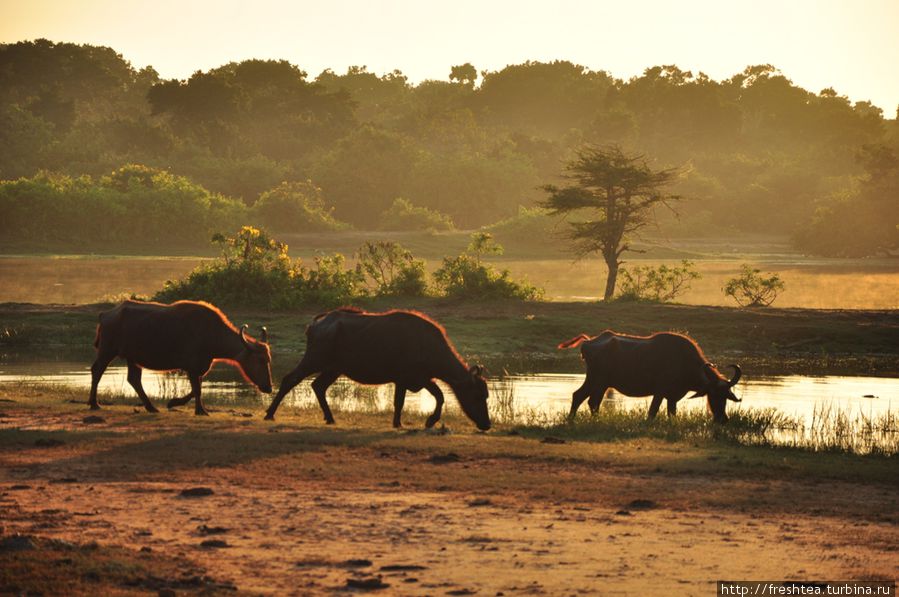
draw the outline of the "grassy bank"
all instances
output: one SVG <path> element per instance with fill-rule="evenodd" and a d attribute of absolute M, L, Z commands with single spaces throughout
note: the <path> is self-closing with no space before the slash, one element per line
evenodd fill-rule
<path fill-rule="evenodd" d="M 747 374 L 825 374 L 899 376 L 899 311 L 775 309 L 742 309 L 675 305 L 532 302 L 467 303 L 433 299 L 401 303 L 394 301 L 364 305 L 373 310 L 397 306 L 422 310 L 441 322 L 463 356 L 472 361 L 482 361 L 497 373 L 505 369 L 511 372 L 582 371 L 578 350 L 557 351 L 556 344 L 582 332 L 596 334 L 607 328 L 638 334 L 667 330 L 686 332 L 697 340 L 713 363 L 740 362 Z M 90 358 L 98 313 L 108 305 L 60 306 L 0 304 L 0 353 L 34 359 L 51 354 Z M 225 309 L 234 324 L 267 325 L 277 359 L 297 359 L 305 347 L 304 327 L 320 309 L 310 308 L 289 312 L 259 312 Z"/>
<path fill-rule="evenodd" d="M 393 430 L 390 411 L 343 411 L 335 407 L 337 426 L 324 425 L 318 407 L 284 410 L 275 422 L 262 421 L 263 411 L 244 408 L 212 410 L 212 417 L 195 417 L 189 408 L 152 415 L 134 406 L 134 400 L 102 395 L 103 410 L 92 413 L 86 410 L 83 391 L 60 386 L 13 387 L 0 385 L 0 410 L 12 421 L 48 420 L 73 422 L 54 430 L 55 423 L 0 429 L 0 451 L 38 445 L 61 445 L 96 444 L 96 449 L 107 449 L 131 436 L 146 438 L 146 434 L 160 437 L 154 454 L 202 454 L 208 466 L 228 466 L 235 459 L 269 458 L 285 441 L 308 452 L 341 446 L 348 449 L 396 449 L 424 458 L 455 453 L 453 460 L 503 459 L 521 462 L 525 459 L 551 466 L 599 466 L 625 469 L 630 474 L 666 474 L 771 480 L 795 478 L 895 485 L 896 453 L 860 454 L 834 448 L 818 450 L 798 445 L 779 446 L 762 442 L 768 426 L 777 424 L 771 413 L 751 411 L 733 418 L 726 430 L 712 424 L 702 414 L 646 423 L 644 412 L 606 410 L 598 417 L 581 416 L 571 424 L 560 421 L 499 421 L 488 434 L 479 433 L 457 408 L 449 408 L 437 429 L 423 430 L 424 416 L 406 413 L 404 430 Z M 465 480 L 488 488 L 510 481 L 487 478 Z M 88 415 L 101 415 L 101 425 L 81 425 L 81 421 Z M 376 482 L 378 472 L 355 470 L 355 474 Z M 420 480 L 427 488 L 443 479 Z M 552 481 L 543 480 L 544 492 Z M 577 488 L 565 488 L 569 492 L 580 493 Z M 226 443 L 215 447 L 206 443 Z"/>

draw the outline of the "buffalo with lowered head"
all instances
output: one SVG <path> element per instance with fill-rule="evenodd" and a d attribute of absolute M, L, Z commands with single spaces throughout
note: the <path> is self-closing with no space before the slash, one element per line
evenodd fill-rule
<path fill-rule="evenodd" d="M 574 417 L 580 405 L 589 397 L 588 404 L 592 413 L 597 412 L 607 389 L 612 388 L 628 396 L 653 396 L 649 411 L 650 421 L 657 415 L 662 399 L 666 399 L 669 416 L 676 414 L 677 402 L 691 391 L 696 392 L 692 397 L 707 396 L 708 407 L 715 422 L 727 423 L 726 404 L 728 400 L 740 402 L 731 389 L 738 383 L 742 373 L 739 365 L 729 365 L 736 371 L 729 381 L 709 362 L 698 345 L 688 337 L 677 333 L 661 332 L 644 337 L 621 334 L 607 330 L 592 338 L 583 334 L 559 344 L 560 349 L 581 346 L 581 353 L 587 369 L 585 382 L 573 393 L 570 417 Z"/>
<path fill-rule="evenodd" d="M 91 368 L 92 382 L 89 403 L 91 409 L 98 409 L 97 386 L 109 363 L 118 356 L 127 361 L 128 369 L 127 379 L 148 412 L 158 412 L 147 396 L 141 384 L 142 369 L 165 371 L 181 370 L 187 374 L 191 385 L 191 392 L 184 397 L 171 399 L 167 404 L 168 408 L 185 404 L 194 398 L 196 415 L 208 415 L 201 401 L 201 380 L 215 362 L 226 362 L 236 367 L 248 381 L 265 393 L 272 392 L 271 369 L 271 355 L 265 327 L 260 342 L 246 335 L 246 325 L 239 331 L 218 308 L 205 302 L 183 301 L 167 304 L 128 300 L 112 309 L 100 314 L 94 346 L 97 350 L 97 357 Z"/>
<path fill-rule="evenodd" d="M 342 375 L 362 384 L 395 384 L 393 426 L 399 427 L 406 392 L 426 389 L 436 398 L 436 408 L 426 421 L 426 427 L 431 428 L 440 418 L 445 397 L 434 380 L 442 380 L 453 390 L 465 414 L 482 430 L 488 430 L 491 426 L 487 405 L 488 389 L 480 367 L 468 367 L 457 353 L 441 326 L 423 314 L 411 311 L 395 310 L 382 313 L 370 313 L 354 308 L 341 308 L 316 316 L 306 330 L 307 344 L 305 354 L 296 368 L 285 376 L 264 418 L 271 420 L 284 396 L 305 378 L 317 373 L 312 387 L 328 424 L 334 424 L 334 419 L 326 399 L 326 389 Z"/>

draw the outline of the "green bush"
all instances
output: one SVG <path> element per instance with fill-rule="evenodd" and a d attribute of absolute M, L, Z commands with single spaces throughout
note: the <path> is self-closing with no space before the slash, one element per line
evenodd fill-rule
<path fill-rule="evenodd" d="M 619 270 L 619 294 L 616 300 L 627 301 L 639 301 L 663 303 L 672 301 L 690 288 L 690 281 L 701 278 L 692 261 L 682 260 L 680 266 L 669 267 L 663 263 L 657 268 L 650 266 L 639 266 L 630 270 L 623 267 Z"/>
<path fill-rule="evenodd" d="M 449 216 L 428 208 L 415 206 L 408 200 L 403 198 L 397 198 L 390 207 L 381 214 L 380 218 L 379 229 L 389 231 L 449 231 L 454 229 L 452 220 Z"/>
<path fill-rule="evenodd" d="M 243 203 L 210 192 L 184 178 L 159 170 L 133 164 L 125 166 L 98 180 L 85 176 L 74 178 L 65 175 L 41 172 L 33 177 L 0 182 L 0 233 L 6 240 L 87 245 L 151 243 L 155 244 L 196 245 L 209 238 L 213 231 L 236 226 L 247 215 Z"/>
<path fill-rule="evenodd" d="M 306 304 L 333 306 L 346 302 L 362 294 L 363 280 L 356 270 L 345 270 L 345 258 L 340 254 L 315 256 L 313 268 L 304 267 L 300 260 L 291 260 L 287 253 L 288 246 L 271 238 L 264 231 L 245 225 L 233 238 L 217 234 L 212 240 L 222 247 L 222 256 L 215 261 L 198 267 L 183 280 L 166 282 L 163 288 L 152 298 L 167 302 L 184 299 L 205 300 L 218 304 L 249 307 L 288 308 Z"/>
<path fill-rule="evenodd" d="M 727 281 L 723 290 L 724 294 L 732 298 L 741 307 L 750 307 L 769 306 L 785 288 L 785 284 L 776 273 L 766 278 L 762 276 L 760 270 L 753 268 L 747 264 L 742 264 L 740 275 Z"/>
<path fill-rule="evenodd" d="M 298 273 L 299 293 L 299 302 L 330 306 L 334 306 L 345 303 L 353 299 L 364 295 L 364 278 L 354 269 L 345 269 L 345 257 L 339 253 L 331 255 L 319 255 L 313 258 L 315 265 L 312 269 L 300 268 Z"/>
<path fill-rule="evenodd" d="M 152 299 L 167 302 L 184 299 L 204 300 L 223 305 L 283 309 L 309 304 L 331 307 L 372 296 L 425 296 L 428 290 L 424 263 L 398 244 L 386 241 L 366 242 L 356 253 L 358 262 L 355 268 L 346 268 L 346 258 L 340 253 L 315 256 L 311 268 L 289 257 L 287 245 L 272 238 L 260 229 L 244 225 L 233 238 L 216 233 L 212 241 L 221 247 L 221 257 L 195 269 L 183 280 L 167 282 Z M 528 284 L 512 280 L 508 270 L 499 271 L 480 262 L 482 254 L 501 252 L 502 248 L 495 244 L 489 234 L 475 233 L 468 252 L 456 257 L 445 257 L 441 268 L 433 274 L 438 292 L 446 296 L 469 299 L 512 298 L 535 300 L 542 298 L 542 290 Z"/>
<path fill-rule="evenodd" d="M 424 296 L 427 292 L 427 285 L 424 262 L 413 257 L 412 253 L 397 243 L 389 241 L 379 241 L 375 242 L 367 242 L 356 252 L 357 264 L 357 271 L 364 277 L 373 293 L 378 296 Z"/>
<path fill-rule="evenodd" d="M 245 225 L 233 238 L 217 234 L 212 238 L 222 249 L 222 256 L 214 262 L 202 265 L 193 270 L 186 279 L 166 282 L 162 290 L 154 296 L 154 300 L 169 302 L 182 299 L 203 300 L 226 305 L 260 307 L 290 307 L 298 302 L 297 290 L 298 264 L 292 263 L 287 253 L 287 246 L 269 237 L 262 231 Z"/>
<path fill-rule="evenodd" d="M 502 247 L 494 242 L 490 233 L 479 232 L 472 234 L 472 240 L 466 252 L 455 257 L 445 257 L 441 267 L 433 273 L 437 288 L 449 297 L 472 299 L 493 298 L 516 298 L 524 300 L 540 300 L 543 295 L 543 290 L 529 284 L 511 279 L 509 270 L 499 270 L 481 263 L 481 256 L 485 254 L 502 254 Z"/>
<path fill-rule="evenodd" d="M 312 232 L 341 230 L 349 226 L 334 219 L 331 213 L 333 210 L 326 209 L 320 189 L 309 182 L 283 182 L 278 186 L 261 194 L 253 209 L 256 218 L 264 227 L 277 232 Z"/>

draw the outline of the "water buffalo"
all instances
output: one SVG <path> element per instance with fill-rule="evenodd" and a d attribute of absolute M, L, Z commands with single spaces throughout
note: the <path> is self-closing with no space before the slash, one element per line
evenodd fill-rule
<path fill-rule="evenodd" d="M 740 402 L 731 389 L 741 378 L 741 368 L 736 365 L 730 365 L 736 372 L 729 381 L 707 359 L 698 345 L 691 339 L 681 334 L 662 332 L 645 337 L 626 335 L 607 330 L 592 338 L 583 334 L 559 344 L 558 349 L 571 348 L 581 345 L 581 353 L 587 369 L 585 383 L 573 393 L 570 417 L 574 416 L 578 408 L 589 395 L 589 409 L 594 413 L 598 410 L 607 389 L 612 388 L 628 396 L 653 396 L 649 411 L 650 421 L 656 416 L 663 398 L 667 400 L 668 416 L 675 415 L 678 401 L 690 391 L 696 392 L 692 397 L 707 396 L 708 406 L 716 423 L 727 423 L 726 400 Z"/>
<path fill-rule="evenodd" d="M 128 363 L 128 381 L 137 393 L 147 411 L 158 412 L 147 396 L 141 384 L 142 368 L 161 371 L 183 370 L 189 377 L 192 391 L 184 397 L 171 399 L 167 404 L 168 408 L 185 404 L 194 398 L 196 415 L 208 415 L 201 401 L 201 381 L 214 362 L 225 362 L 238 368 L 246 380 L 265 393 L 272 392 L 271 355 L 264 327 L 261 342 L 246 336 L 246 325 L 239 331 L 218 308 L 205 302 L 179 301 L 170 305 L 128 300 L 114 308 L 100 314 L 94 346 L 97 350 L 97 357 L 91 368 L 92 382 L 89 403 L 91 409 L 99 409 L 97 398 L 98 383 L 110 362 L 117 357 L 123 357 Z"/>
<path fill-rule="evenodd" d="M 429 429 L 440 419 L 444 398 L 434 379 L 443 380 L 453 390 L 465 414 L 483 431 L 491 427 L 487 404 L 488 391 L 480 366 L 468 367 L 458 355 L 442 327 L 431 319 L 417 312 L 397 310 L 380 313 L 370 313 L 352 308 L 342 308 L 316 316 L 306 329 L 307 345 L 305 354 L 296 368 L 284 377 L 265 417 L 271 421 L 283 397 L 306 377 L 319 372 L 312 385 L 327 424 L 333 424 L 334 420 L 326 399 L 326 390 L 342 374 L 362 384 L 395 383 L 393 426 L 399 428 L 406 391 L 428 390 L 436 399 L 436 407 L 425 423 Z"/>

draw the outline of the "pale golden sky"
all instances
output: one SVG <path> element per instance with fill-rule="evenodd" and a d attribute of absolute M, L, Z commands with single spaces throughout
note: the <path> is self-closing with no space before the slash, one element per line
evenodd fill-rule
<path fill-rule="evenodd" d="M 240 1 L 226 0 L 0 0 L 0 43 L 37 38 L 112 46 L 136 67 L 151 65 L 165 78 L 179 78 L 235 60 L 251 58 L 284 58 L 306 70 L 312 79 L 326 67 L 342 73 L 349 65 L 365 65 L 378 74 L 399 68 L 414 82 L 429 78 L 446 79 L 452 65 L 470 62 L 480 70 L 497 70 L 508 64 L 532 60 L 566 59 L 623 78 L 640 74 L 646 67 L 673 63 L 686 70 L 701 71 L 716 79 L 727 78 L 751 64 L 772 63 L 797 84 L 815 92 L 831 86 L 854 101 L 869 100 L 883 109 L 887 118 L 895 118 L 899 96 L 899 0 L 654 0 L 499 0 L 335 0 L 280 2 L 269 0 Z"/>

